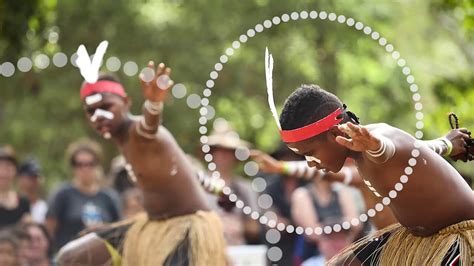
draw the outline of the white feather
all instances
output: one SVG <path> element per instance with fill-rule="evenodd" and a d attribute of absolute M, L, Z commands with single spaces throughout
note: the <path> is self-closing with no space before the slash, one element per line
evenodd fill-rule
<path fill-rule="evenodd" d="M 265 68 L 266 82 L 268 98 L 268 103 L 278 128 L 279 129 L 281 130 L 281 126 L 279 121 L 279 117 L 276 108 L 274 101 L 273 92 L 273 81 L 272 77 L 273 67 L 273 59 L 272 55 L 268 53 L 268 48 L 266 48 L 265 53 Z"/>

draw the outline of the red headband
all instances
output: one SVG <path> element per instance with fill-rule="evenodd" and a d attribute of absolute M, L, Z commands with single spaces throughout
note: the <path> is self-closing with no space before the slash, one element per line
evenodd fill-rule
<path fill-rule="evenodd" d="M 126 97 L 127 96 L 123 87 L 120 83 L 112 81 L 104 80 L 100 80 L 102 81 L 98 81 L 95 83 L 85 83 L 85 85 L 81 88 L 80 95 L 81 100 L 92 94 L 99 93 L 110 93 L 115 94 L 122 97 Z"/>
<path fill-rule="evenodd" d="M 334 111 L 334 112 L 323 118 L 313 123 L 300 128 L 295 129 L 291 130 L 281 130 L 280 134 L 282 139 L 286 143 L 290 143 L 302 141 L 310 138 L 320 134 L 329 130 L 332 126 L 336 125 L 344 119 L 336 117 L 342 114 L 342 110 L 339 108 Z"/>

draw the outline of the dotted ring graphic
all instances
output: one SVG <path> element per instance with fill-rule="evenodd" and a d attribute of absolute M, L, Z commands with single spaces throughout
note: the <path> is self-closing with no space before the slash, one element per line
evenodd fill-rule
<path fill-rule="evenodd" d="M 208 164 L 208 168 L 212 173 L 212 178 L 219 178 L 220 174 L 216 169 L 216 165 L 212 162 L 213 158 L 210 153 L 210 147 L 207 143 L 208 138 L 206 135 L 208 131 L 206 125 L 208 121 L 206 117 L 207 112 L 207 108 L 211 106 L 208 99 L 212 93 L 211 89 L 213 88 L 220 72 L 233 54 L 238 49 L 251 38 L 256 36 L 256 34 L 277 25 L 291 21 L 311 19 L 316 20 L 316 19 L 333 21 L 352 27 L 370 37 L 386 50 L 398 64 L 406 78 L 406 80 L 412 93 L 412 99 L 415 103 L 414 107 L 417 112 L 415 116 L 417 120 L 415 137 L 420 140 L 423 136 L 422 130 L 424 126 L 421 99 L 415 79 L 405 61 L 401 56 L 388 41 L 370 27 L 351 18 L 347 18 L 343 15 L 337 15 L 334 13 L 328 13 L 324 11 L 301 11 L 274 17 L 270 20 L 266 20 L 261 24 L 257 24 L 254 28 L 248 29 L 246 33 L 239 36 L 238 40 L 233 41 L 230 47 L 226 48 L 224 54 L 220 56 L 219 61 L 214 66 L 214 70 L 209 73 L 210 78 L 206 83 L 206 87 L 203 91 L 203 97 L 201 101 L 201 105 L 199 122 L 201 125 L 199 129 L 201 136 L 202 150 L 205 154 L 205 159 Z M 279 231 L 285 231 L 289 233 L 304 234 L 308 235 L 315 234 L 320 235 L 343 230 L 347 230 L 352 226 L 356 226 L 363 222 L 367 222 L 369 217 L 373 217 L 391 203 L 403 189 L 404 184 L 408 183 L 408 178 L 413 172 L 413 168 L 417 163 L 417 158 L 420 154 L 419 149 L 422 145 L 415 140 L 414 147 L 411 152 L 411 157 L 408 161 L 403 173 L 394 187 L 386 196 L 371 209 L 354 219 L 330 226 L 318 227 L 314 228 L 310 227 L 304 228 L 299 226 L 287 225 L 280 223 L 277 224 L 276 220 L 261 214 L 247 206 L 232 191 L 228 186 L 224 186 L 223 193 L 228 195 L 230 201 L 234 202 L 237 208 L 242 209 L 243 213 L 271 228 L 275 228 Z M 254 176 L 258 173 L 258 165 L 251 161 L 246 163 L 244 169 L 247 175 Z M 248 159 L 248 152 L 243 148 L 236 151 L 236 158 L 242 161 Z M 269 202 L 268 206 L 272 205 L 271 196 L 264 194 L 270 198 L 263 199 L 262 202 Z M 258 178 L 258 183 L 266 182 L 261 178 Z M 266 234 L 275 234 L 271 229 Z M 276 239 L 277 237 L 270 236 L 269 239 Z"/>
<path fill-rule="evenodd" d="M 212 94 L 211 90 L 214 86 L 220 72 L 234 52 L 250 39 L 263 31 L 279 24 L 297 20 L 316 19 L 334 21 L 352 27 L 370 37 L 391 54 L 392 58 L 397 61 L 397 65 L 401 68 L 412 93 L 412 99 L 415 103 L 416 117 L 417 121 L 415 137 L 420 140 L 423 136 L 422 130 L 424 126 L 421 99 L 415 79 L 405 61 L 389 42 L 377 32 L 352 18 L 347 18 L 343 15 L 321 11 L 301 11 L 274 17 L 270 20 L 265 20 L 262 24 L 258 24 L 243 34 L 226 49 L 224 54 L 220 56 L 219 62 L 214 65 L 214 69 L 209 75 L 210 79 L 206 83 L 206 87 L 203 91 L 203 98 L 196 94 L 192 94 L 187 97 L 187 105 L 194 110 L 200 107 L 199 130 L 201 136 L 202 150 L 205 154 L 204 160 L 208 163 L 208 168 L 212 173 L 212 178 L 216 178 L 223 186 L 222 180 L 210 153 L 210 148 L 207 144 L 207 129 L 206 125 L 209 120 L 213 119 L 215 112 L 214 108 L 210 105 L 208 97 Z M 237 208 L 242 209 L 243 213 L 271 228 L 267 233 L 267 239 L 275 243 L 279 241 L 279 236 L 275 237 L 275 232 L 284 231 L 291 233 L 312 235 L 313 233 L 318 235 L 345 230 L 362 222 L 366 222 L 369 217 L 373 217 L 394 199 L 408 181 L 408 177 L 413 173 L 413 168 L 417 162 L 416 158 L 420 155 L 420 143 L 416 140 L 407 166 L 400 178 L 388 195 L 375 205 L 374 209 L 370 209 L 359 217 L 337 225 L 313 228 L 303 228 L 276 222 L 276 217 L 267 217 L 275 215 L 262 215 L 244 204 L 228 186 L 224 186 L 223 193 L 228 196 L 230 201 L 235 202 Z M 29 72 L 35 66 L 40 70 L 45 69 L 52 64 L 59 68 L 66 66 L 68 58 L 63 52 L 53 55 L 52 60 L 45 54 L 38 54 L 31 60 L 26 57 L 20 58 L 17 63 L 17 69 L 22 72 Z M 123 71 L 127 76 L 135 76 L 138 72 L 138 65 L 132 61 L 127 61 L 123 65 L 117 57 L 110 57 L 104 62 L 109 71 L 117 72 L 122 64 Z M 15 66 L 10 62 L 4 62 L 0 67 L 0 74 L 7 78 L 13 76 L 15 72 Z M 172 89 L 173 96 L 178 99 L 186 97 L 186 87 L 182 84 L 176 84 Z M 247 175 L 254 176 L 258 173 L 258 165 L 251 161 L 246 163 L 244 169 Z M 248 151 L 243 148 L 235 150 L 237 159 L 244 161 L 248 159 Z M 253 184 L 258 192 L 262 192 L 265 182 L 262 178 L 255 178 Z M 272 206 L 272 200 L 269 195 L 263 194 L 260 199 L 263 206 Z M 73 54 L 70 59 L 71 64 L 77 67 L 75 63 L 77 55 Z M 278 231 L 272 230 L 275 227 Z"/>

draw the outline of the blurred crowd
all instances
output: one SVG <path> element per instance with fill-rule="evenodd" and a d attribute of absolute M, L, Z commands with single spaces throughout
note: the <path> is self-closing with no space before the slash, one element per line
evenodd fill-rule
<path fill-rule="evenodd" d="M 282 253 L 277 265 L 320 265 L 344 248 L 381 226 L 391 223 L 393 218 L 390 214 L 379 216 L 379 220 L 369 219 L 369 223 L 358 224 L 354 223 L 350 230 L 342 230 L 328 234 L 316 233 L 305 228 L 327 227 L 357 218 L 366 211 L 371 203 L 365 201 L 364 193 L 355 174 L 349 170 L 341 172 L 341 177 L 328 178 L 318 171 L 309 172 L 305 169 L 296 167 L 294 172 L 278 167 L 283 162 L 303 162 L 304 158 L 297 155 L 282 144 L 270 156 L 260 152 L 251 156 L 251 144 L 240 139 L 227 122 L 220 121 L 221 125 L 216 126 L 208 141 L 215 168 L 238 199 L 229 199 L 235 204 L 227 205 L 219 204 L 219 196 L 208 194 L 209 203 L 222 219 L 225 238 L 229 246 L 254 245 L 265 245 L 269 248 L 277 247 Z M 119 156 L 113 159 L 108 174 L 104 174 L 101 148 L 96 142 L 86 139 L 81 139 L 69 145 L 65 152 L 71 175 L 64 178 L 65 182 L 45 191 L 44 182 L 47 177 L 43 172 L 39 160 L 28 158 L 22 161 L 17 156 L 13 147 L 6 145 L 0 147 L 0 265 L 18 265 L 25 266 L 54 265 L 54 254 L 68 242 L 103 225 L 131 218 L 144 210 L 142 196 L 127 171 L 125 160 Z M 205 171 L 205 155 L 200 153 L 190 156 L 190 162 L 200 171 Z M 251 158 L 258 162 L 261 170 L 256 174 L 249 174 L 242 165 Z M 297 226 L 305 231 L 296 234 L 290 230 L 275 230 L 280 224 Z M 269 220 L 276 221 L 272 226 L 252 213 L 261 213 Z"/>

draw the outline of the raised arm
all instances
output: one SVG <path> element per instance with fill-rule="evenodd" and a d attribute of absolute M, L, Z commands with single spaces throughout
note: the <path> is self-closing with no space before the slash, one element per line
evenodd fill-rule
<path fill-rule="evenodd" d="M 156 73 L 144 73 L 140 74 L 140 79 L 142 90 L 145 100 L 143 107 L 143 116 L 140 117 L 139 123 L 136 124 L 136 133 L 140 136 L 146 139 L 155 139 L 161 120 L 161 116 L 163 108 L 163 102 L 166 97 L 168 91 L 174 83 L 170 78 L 171 70 L 168 66 L 167 68 L 164 63 L 160 63 L 156 69 Z M 149 61 L 148 68 L 154 70 L 155 68 L 153 61 Z"/>

